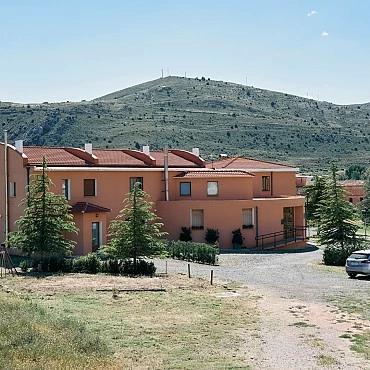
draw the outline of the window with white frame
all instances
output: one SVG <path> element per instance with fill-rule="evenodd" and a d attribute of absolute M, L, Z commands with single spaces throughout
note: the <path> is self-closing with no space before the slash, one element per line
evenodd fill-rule
<path fill-rule="evenodd" d="M 96 196 L 96 180 L 94 179 L 84 179 L 84 196 Z"/>
<path fill-rule="evenodd" d="M 70 179 L 63 179 L 62 182 L 62 192 L 66 199 L 69 200 L 71 199 L 70 184 Z"/>
<path fill-rule="evenodd" d="M 216 181 L 208 181 L 207 184 L 207 195 L 210 196 L 214 196 L 218 195 L 218 182 Z"/>
<path fill-rule="evenodd" d="M 191 228 L 194 229 L 204 229 L 204 213 L 203 209 L 192 209 L 191 212 Z"/>
<path fill-rule="evenodd" d="M 12 197 L 16 197 L 16 183 L 14 182 L 10 182 L 9 191 L 9 196 Z"/>
<path fill-rule="evenodd" d="M 243 229 L 253 228 L 254 226 L 254 215 L 253 208 L 249 208 L 245 209 L 242 209 L 242 225 Z"/>

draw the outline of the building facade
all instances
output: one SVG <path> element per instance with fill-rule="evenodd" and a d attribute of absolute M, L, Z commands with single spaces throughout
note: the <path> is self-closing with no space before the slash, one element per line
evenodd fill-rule
<path fill-rule="evenodd" d="M 91 144 L 86 144 L 84 149 L 61 147 L 44 147 L 24 146 L 20 140 L 15 146 L 0 144 L 0 188 L 4 190 L 0 197 L 0 212 L 4 225 L 0 232 L 0 241 L 4 243 L 6 232 L 15 230 L 15 222 L 23 213 L 24 208 L 19 203 L 27 197 L 26 189 L 33 175 L 41 172 L 43 155 L 47 158 L 48 174 L 55 186 L 49 189 L 55 193 L 64 194 L 72 208 L 75 223 L 79 230 L 78 235 L 73 237 L 76 241 L 75 255 L 84 255 L 107 243 L 107 227 L 123 207 L 123 201 L 136 182 L 140 182 L 144 191 L 148 193 L 155 211 L 164 224 L 162 230 L 168 232 L 168 240 L 177 240 L 182 227 L 191 227 L 193 241 L 203 242 L 207 228 L 219 229 L 219 246 L 223 249 L 232 249 L 232 231 L 239 228 L 243 231 L 244 248 L 255 248 L 266 235 L 274 234 L 275 240 L 291 237 L 300 229 L 300 236 L 304 236 L 304 197 L 296 195 L 296 168 L 280 164 L 239 157 L 221 159 L 207 164 L 199 155 L 197 147 L 192 152 L 181 150 L 152 151 L 146 146 L 143 151 L 119 149 L 93 149 Z"/>

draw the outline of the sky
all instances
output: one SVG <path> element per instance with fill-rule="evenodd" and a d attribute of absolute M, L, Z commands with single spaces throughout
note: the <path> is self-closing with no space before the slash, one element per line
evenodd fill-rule
<path fill-rule="evenodd" d="M 252 0 L 40 0 L 0 0 L 0 101 L 28 103 L 90 100 L 118 90 L 158 78 L 169 75 L 206 78 L 231 82 L 342 104 L 356 104 L 370 102 L 370 1 L 366 0 Z"/>

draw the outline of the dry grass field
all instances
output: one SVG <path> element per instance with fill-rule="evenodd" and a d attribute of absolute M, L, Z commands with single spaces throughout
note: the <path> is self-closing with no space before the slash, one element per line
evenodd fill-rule
<path fill-rule="evenodd" d="M 131 278 L 101 275 L 68 274 L 70 275 L 36 277 L 32 276 L 10 277 L 1 280 L 0 304 L 4 313 L 0 329 L 2 341 L 8 343 L 2 350 L 0 367 L 16 369 L 199 369 L 249 369 L 249 359 L 259 353 L 257 297 L 250 294 L 246 289 L 230 285 L 211 286 L 209 282 L 196 278 L 189 279 L 186 275 L 160 276 L 152 278 Z M 16 338 L 7 337 L 5 326 L 11 328 Z M 56 321 L 64 323 L 64 327 L 51 324 Z M 10 301 L 14 308 L 5 308 Z M 25 340 L 29 342 L 28 346 L 23 345 Z M 17 325 L 21 320 L 23 327 Z"/>

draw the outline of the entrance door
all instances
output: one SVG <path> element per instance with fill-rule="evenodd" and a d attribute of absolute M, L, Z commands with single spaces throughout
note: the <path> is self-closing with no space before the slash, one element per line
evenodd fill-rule
<path fill-rule="evenodd" d="M 284 236 L 286 239 L 295 237 L 294 236 L 294 207 L 284 207 L 283 210 L 284 230 Z"/>
<path fill-rule="evenodd" d="M 95 252 L 100 246 L 100 231 L 99 222 L 92 222 L 92 252 Z"/>

